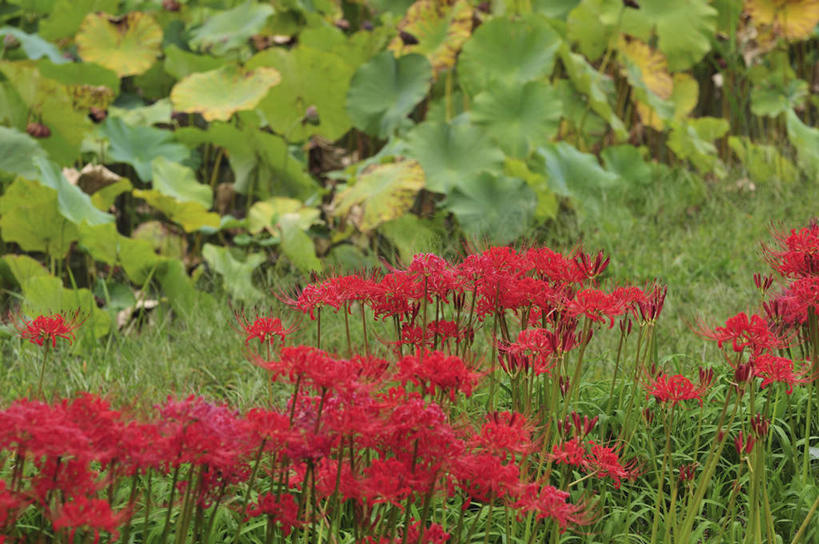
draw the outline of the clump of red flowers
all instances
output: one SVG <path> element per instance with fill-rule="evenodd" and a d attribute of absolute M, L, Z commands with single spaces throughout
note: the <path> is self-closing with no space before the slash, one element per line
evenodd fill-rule
<path fill-rule="evenodd" d="M 47 315 L 40 315 L 29 321 L 13 314 L 9 315 L 13 324 L 22 338 L 40 346 L 49 345 L 53 348 L 56 348 L 58 338 L 64 340 L 70 344 L 75 339 L 74 330 L 83 324 L 87 318 L 78 310 L 70 314 L 64 314 L 60 313 Z"/>

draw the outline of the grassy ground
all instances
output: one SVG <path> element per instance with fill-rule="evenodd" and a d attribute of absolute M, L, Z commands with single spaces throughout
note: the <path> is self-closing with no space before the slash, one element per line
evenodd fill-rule
<path fill-rule="evenodd" d="M 647 282 L 655 278 L 669 285 L 669 293 L 660 326 L 659 357 L 671 357 L 685 367 L 719 359 L 712 347 L 690 330 L 699 318 L 713 325 L 742 310 L 755 310 L 757 302 L 752 273 L 766 270 L 759 243 L 770 240 L 771 225 L 786 230 L 804 225 L 815 212 L 813 183 L 804 182 L 783 187 L 768 185 L 741 191 L 733 184 L 708 185 L 688 178 L 659 180 L 646 191 L 632 196 L 627 207 L 616 207 L 603 218 L 550 229 L 546 237 L 553 248 L 567 251 L 581 242 L 587 250 L 603 249 L 612 257 L 607 277 L 618 284 Z M 264 372 L 245 361 L 241 339 L 225 297 L 217 312 L 199 312 L 182 319 L 160 311 L 150 314 L 141 328 L 132 327 L 126 335 L 111 338 L 91 348 L 63 353 L 50 364 L 64 366 L 65 372 L 48 372 L 46 376 L 62 376 L 47 386 L 61 395 L 80 390 L 106 392 L 126 402 L 152 403 L 170 394 L 200 393 L 213 398 L 222 398 L 239 407 L 245 407 L 265 396 Z M 36 381 L 40 352 L 14 338 L 0 341 L 3 357 L 0 374 L 6 401 L 26 394 Z M 325 321 L 327 338 L 339 340 L 326 348 L 344 350 L 342 320 Z M 271 296 L 269 313 L 293 320 L 297 318 Z M 302 322 L 304 342 L 312 341 L 313 325 L 307 319 Z M 605 360 L 610 346 L 605 346 L 592 356 Z M 356 322 L 352 334 L 359 333 Z"/>

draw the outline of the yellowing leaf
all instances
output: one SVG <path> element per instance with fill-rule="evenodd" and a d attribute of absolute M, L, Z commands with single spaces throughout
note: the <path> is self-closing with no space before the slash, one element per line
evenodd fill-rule
<path fill-rule="evenodd" d="M 635 39 L 628 41 L 621 39 L 618 48 L 619 52 L 634 64 L 640 71 L 646 87 L 652 92 L 663 99 L 670 99 L 673 89 L 673 81 L 668 69 L 666 58 L 661 52 L 653 49 L 647 44 Z"/>
<path fill-rule="evenodd" d="M 191 201 L 180 201 L 170 196 L 165 195 L 154 189 L 150 190 L 134 190 L 133 195 L 138 198 L 142 198 L 151 206 L 164 213 L 168 218 L 182 226 L 186 232 L 192 232 L 205 227 L 219 228 L 220 218 L 218 214 L 210 212 L 199 203 Z"/>
<path fill-rule="evenodd" d="M 176 84 L 169 95 L 176 111 L 201 113 L 207 121 L 220 120 L 227 121 L 237 111 L 254 109 L 265 96 L 269 89 L 281 82 L 279 72 L 272 68 L 260 67 L 254 70 L 244 71 L 232 64 L 218 69 L 189 75 Z"/>
<path fill-rule="evenodd" d="M 473 9 L 465 0 L 458 0 L 450 6 L 439 0 L 417 0 L 408 10 L 404 18 L 398 25 L 398 30 L 409 33 L 417 39 L 419 43 L 406 46 L 400 36 L 395 37 L 388 48 L 400 55 L 411 53 L 419 53 L 427 57 L 436 73 L 453 66 L 459 51 L 471 34 Z"/>
<path fill-rule="evenodd" d="M 757 25 L 769 26 L 775 34 L 783 37 L 790 41 L 805 40 L 812 36 L 814 29 L 819 22 L 819 0 L 746 0 L 745 5 L 745 10 Z"/>
<path fill-rule="evenodd" d="M 159 55 L 163 36 L 161 27 L 149 15 L 139 12 L 133 12 L 121 17 L 113 17 L 103 13 L 90 13 L 84 19 L 76 38 L 79 53 L 83 60 L 96 63 L 117 73 L 120 77 L 145 73 L 151 66 Z"/>
<path fill-rule="evenodd" d="M 397 218 L 403 215 L 411 208 L 417 194 L 424 186 L 424 173 L 419 163 L 414 160 L 402 160 L 388 164 L 379 164 L 366 168 L 353 185 L 340 192 L 335 198 L 335 215 L 342 216 L 348 215 L 351 222 L 362 232 L 368 232 L 383 223 Z"/>
<path fill-rule="evenodd" d="M 664 55 L 641 41 L 634 39 L 627 41 L 621 37 L 618 47 L 623 63 L 628 67 L 623 70 L 626 76 L 639 77 L 646 91 L 655 95 L 661 100 L 667 100 L 671 98 L 674 86 L 673 79 L 669 73 L 666 59 Z M 663 130 L 662 117 L 653 106 L 650 96 L 641 97 L 637 96 L 635 100 L 637 112 L 643 124 L 658 130 Z M 639 73 L 634 75 L 635 70 Z"/>

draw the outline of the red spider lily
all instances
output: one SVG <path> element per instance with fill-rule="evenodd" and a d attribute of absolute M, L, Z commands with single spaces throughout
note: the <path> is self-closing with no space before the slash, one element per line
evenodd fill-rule
<path fill-rule="evenodd" d="M 672 375 L 660 374 L 651 382 L 646 385 L 647 393 L 646 398 L 653 396 L 659 402 L 671 402 L 672 406 L 676 406 L 680 402 L 688 400 L 697 400 L 702 406 L 702 396 L 707 390 L 710 384 L 706 383 L 701 383 L 695 385 L 683 375 Z"/>
<path fill-rule="evenodd" d="M 276 494 L 270 493 L 262 493 L 258 498 L 256 502 L 247 506 L 247 519 L 264 515 L 268 515 L 273 521 L 277 523 L 284 537 L 288 537 L 294 528 L 303 525 L 303 522 L 299 520 L 299 509 L 298 504 L 291 493 Z"/>
<path fill-rule="evenodd" d="M 779 346 L 781 342 L 773 333 L 768 326 L 767 322 L 760 316 L 755 314 L 749 318 L 746 313 L 742 312 L 726 320 L 725 327 L 717 327 L 711 330 L 702 325 L 698 332 L 707 338 L 717 341 L 718 345 L 721 349 L 725 343 L 730 341 L 733 349 L 737 353 L 741 352 L 746 348 L 750 348 L 752 354 L 757 355 Z"/>
<path fill-rule="evenodd" d="M 586 254 L 581 250 L 576 253 L 573 259 L 586 278 L 593 281 L 606 269 L 611 259 L 605 255 L 601 249 L 593 259 L 591 254 Z"/>
<path fill-rule="evenodd" d="M 251 323 L 243 313 L 236 312 L 235 316 L 245 335 L 245 345 L 247 346 L 253 339 L 257 339 L 263 345 L 267 344 L 273 345 L 277 336 L 282 344 L 288 335 L 294 331 L 296 327 L 285 328 L 280 318 L 258 317 Z"/>
<path fill-rule="evenodd" d="M 12 322 L 22 338 L 38 345 L 51 344 L 51 348 L 56 348 L 58 338 L 72 343 L 75 338 L 73 331 L 83 324 L 88 317 L 77 310 L 68 316 L 62 314 L 40 315 L 30 322 L 10 313 Z"/>
<path fill-rule="evenodd" d="M 761 414 L 756 414 L 750 421 L 751 428 L 754 434 L 757 439 L 761 439 L 767 435 L 769 428 L 770 423 L 770 419 L 769 419 Z"/>
<path fill-rule="evenodd" d="M 520 370 L 527 370 L 532 369 L 536 375 L 549 374 L 558 360 L 554 353 L 560 349 L 560 340 L 554 332 L 540 328 L 520 330 L 516 342 L 508 344 L 499 343 L 499 354 L 502 367 L 509 373 L 513 374 Z"/>
<path fill-rule="evenodd" d="M 469 397 L 479 378 L 479 374 L 470 370 L 460 357 L 447 355 L 439 351 L 425 351 L 416 355 L 409 355 L 402 358 L 398 363 L 398 371 L 397 378 L 404 386 L 408 381 L 422 388 L 422 394 L 439 392 L 447 394 L 450 400 L 454 403 L 456 394 L 460 392 Z"/>
<path fill-rule="evenodd" d="M 486 420 L 479 432 L 471 438 L 471 445 L 497 455 L 512 457 L 519 455 L 526 455 L 535 451 L 536 446 L 531 438 L 535 427 L 521 414 L 513 412 L 495 412 L 487 415 Z"/>
<path fill-rule="evenodd" d="M 679 467 L 679 477 L 680 481 L 693 481 L 698 465 L 697 461 L 692 463 L 684 464 Z"/>
<path fill-rule="evenodd" d="M 30 499 L 25 498 L 18 493 L 6 488 L 6 482 L 0 479 L 0 530 L 8 526 L 10 527 L 15 521 L 19 513 L 31 502 Z"/>
<path fill-rule="evenodd" d="M 557 522 L 561 531 L 565 531 L 569 524 L 581 525 L 588 522 L 582 514 L 582 507 L 567 502 L 569 494 L 550 485 L 544 485 L 537 483 L 531 483 L 524 487 L 521 498 L 516 502 L 515 507 L 522 513 L 535 513 L 537 519 L 551 518 Z"/>
<path fill-rule="evenodd" d="M 590 441 L 590 454 L 586 459 L 588 470 L 593 470 L 598 478 L 608 477 L 612 479 L 615 488 L 619 489 L 621 484 L 621 479 L 635 479 L 637 475 L 633 463 L 625 467 L 621 462 L 617 451 L 612 448 Z"/>
<path fill-rule="evenodd" d="M 615 316 L 622 315 L 625 311 L 625 306 L 623 302 L 620 298 L 596 289 L 585 289 L 578 292 L 575 299 L 570 302 L 568 306 L 568 312 L 570 316 L 575 317 L 583 315 L 588 319 L 598 322 L 604 322 L 607 318 L 609 321 L 609 328 L 613 327 Z"/>
<path fill-rule="evenodd" d="M 474 453 L 462 456 L 454 461 L 452 472 L 457 482 L 457 486 L 466 494 L 469 499 L 479 501 L 488 504 L 495 500 L 515 500 L 518 496 L 520 489 L 521 474 L 518 466 L 513 463 L 504 463 L 502 459 L 489 453 Z M 465 501 L 465 507 L 470 503 Z"/>
<path fill-rule="evenodd" d="M 650 322 L 656 321 L 663 309 L 665 299 L 667 295 L 668 287 L 654 284 L 650 290 L 646 290 L 645 300 L 638 300 L 637 303 L 640 315 L 643 321 Z"/>
<path fill-rule="evenodd" d="M 793 229 L 788 236 L 781 233 L 775 233 L 778 248 L 763 246 L 766 256 L 772 267 L 785 277 L 792 278 L 811 276 L 819 274 L 819 225 L 813 220 L 810 225 L 799 230 Z"/>
<path fill-rule="evenodd" d="M 432 523 L 422 530 L 421 521 L 417 521 L 411 524 L 407 530 L 406 541 L 407 544 L 444 544 L 450 539 L 450 534 L 445 531 L 442 526 L 436 523 Z"/>
<path fill-rule="evenodd" d="M 755 442 L 754 436 L 750 434 L 746 435 L 740 430 L 735 440 L 735 447 L 739 455 L 745 454 L 749 454 L 753 449 Z"/>
<path fill-rule="evenodd" d="M 585 444 L 578 437 L 553 446 L 551 457 L 557 464 L 565 464 L 570 466 L 585 467 L 587 463 L 586 455 L 587 453 Z"/>
<path fill-rule="evenodd" d="M 585 438 L 593 430 L 597 423 L 599 418 L 598 416 L 589 419 L 587 415 L 583 416 L 582 421 L 578 412 L 573 412 L 567 415 L 562 421 L 557 422 L 558 430 L 563 436 L 569 437 L 573 436 L 581 438 Z"/>
<path fill-rule="evenodd" d="M 545 247 L 543 248 L 531 248 L 526 253 L 526 259 L 530 262 L 533 269 L 540 278 L 548 281 L 557 286 L 563 286 L 575 283 L 580 283 L 587 277 L 585 271 L 580 268 L 574 259 L 566 257 L 559 253 Z"/>
<path fill-rule="evenodd" d="M 69 542 L 73 542 L 77 530 L 87 528 L 94 532 L 94 544 L 99 542 L 101 530 L 110 533 L 112 540 L 116 540 L 119 536 L 117 528 L 123 523 L 126 516 L 125 512 L 114 513 L 107 501 L 100 499 L 91 499 L 81 496 L 63 505 L 53 523 L 55 531 L 59 531 L 63 529 L 69 529 Z"/>
<path fill-rule="evenodd" d="M 770 354 L 762 354 L 753 360 L 752 367 L 754 376 L 764 378 L 760 386 L 762 389 L 775 382 L 787 384 L 786 394 L 792 394 L 794 384 L 812 383 L 809 365 L 805 365 L 798 370 L 794 370 L 794 364 L 792 360 L 782 357 L 775 356 Z"/>

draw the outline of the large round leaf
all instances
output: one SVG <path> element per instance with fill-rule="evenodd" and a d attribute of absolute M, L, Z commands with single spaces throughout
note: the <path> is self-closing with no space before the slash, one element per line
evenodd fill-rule
<path fill-rule="evenodd" d="M 534 81 L 521 85 L 510 86 L 499 84 L 480 94 L 476 97 L 472 113 L 472 118 L 476 124 L 485 126 L 493 138 L 508 155 L 523 158 L 534 148 L 548 141 L 556 135 L 561 115 L 561 102 L 557 91 L 549 84 L 538 81 Z"/>
<path fill-rule="evenodd" d="M 606 191 L 614 186 L 618 179 L 617 175 L 602 168 L 594 155 L 581 152 L 566 142 L 558 142 L 545 145 L 538 149 L 537 156 L 542 162 L 540 166 L 547 177 L 551 189 L 559 195 L 571 197 L 582 210 L 593 215 L 597 215 L 603 212 Z"/>
<path fill-rule="evenodd" d="M 0 126 L 0 148 L 4 149 L 0 157 L 0 171 L 19 175 L 31 179 L 37 175 L 37 170 L 33 161 L 34 157 L 46 157 L 46 153 L 35 139 L 27 134 L 11 128 Z"/>
<path fill-rule="evenodd" d="M 519 84 L 551 74 L 554 64 L 555 55 L 561 43 L 561 38 L 543 17 L 533 15 L 519 20 L 496 18 L 482 25 L 465 44 L 458 63 L 460 81 L 469 94 L 473 95 L 488 88 L 493 81 L 501 81 L 511 85 Z"/>
<path fill-rule="evenodd" d="M 281 78 L 278 72 L 271 68 L 258 68 L 254 70 L 244 71 L 232 64 L 212 71 L 191 74 L 176 84 L 171 92 L 170 97 L 176 111 L 201 113 L 207 121 L 220 120 L 227 121 L 236 111 L 254 109 L 264 97 L 270 88 L 278 84 Z"/>
<path fill-rule="evenodd" d="M 390 44 L 389 49 L 401 54 L 412 53 L 420 53 L 428 58 L 436 72 L 452 67 L 462 46 L 471 34 L 473 10 L 466 0 L 456 0 L 452 5 L 436 0 L 417 0 L 409 9 L 404 18 L 398 25 L 399 30 L 413 35 L 419 43 L 406 45 L 400 36 L 396 36 Z"/>
<path fill-rule="evenodd" d="M 144 73 L 152 66 L 159 54 L 162 41 L 162 29 L 151 16 L 140 12 L 131 12 L 124 16 L 115 18 L 103 13 L 91 13 L 85 17 L 76 37 L 79 55 L 86 61 L 94 62 L 112 70 L 120 76 L 134 75 Z"/>
<path fill-rule="evenodd" d="M 101 127 L 100 132 L 110 140 L 109 157 L 115 161 L 127 163 L 132 165 L 141 179 L 145 181 L 152 179 L 152 161 L 158 157 L 164 157 L 172 161 L 182 161 L 188 158 L 190 154 L 187 148 L 183 145 L 173 141 L 173 135 L 170 131 L 144 126 L 130 126 L 118 118 L 109 117 Z"/>
<path fill-rule="evenodd" d="M 335 200 L 335 214 L 342 216 L 350 215 L 350 219 L 361 232 L 368 232 L 385 222 L 395 219 L 403 215 L 411 208 L 417 194 L 424 186 L 424 172 L 415 160 L 403 160 L 398 162 L 376 165 L 366 168 L 353 184 L 338 194 Z M 358 214 L 349 214 L 354 205 L 364 209 Z"/>
<path fill-rule="evenodd" d="M 208 18 L 204 24 L 192 30 L 190 44 L 194 48 L 207 51 L 214 55 L 221 56 L 232 50 L 245 45 L 250 37 L 258 33 L 264 28 L 267 18 L 274 13 L 273 7 L 266 4 L 252 2 L 248 1 L 229 10 L 221 11 Z"/>
<path fill-rule="evenodd" d="M 640 9 L 625 9 L 623 16 L 623 30 L 645 41 L 649 41 L 656 32 L 658 46 L 668 59 L 668 66 L 671 71 L 688 69 L 701 59 L 711 48 L 711 43 L 716 30 L 718 12 L 708 0 L 688 0 L 684 2 L 670 2 L 666 0 L 639 0 Z"/>
<path fill-rule="evenodd" d="M 355 126 L 368 133 L 384 139 L 398 128 L 417 103 L 421 101 L 429 89 L 432 75 L 430 63 L 425 57 L 417 54 L 411 54 L 396 59 L 391 52 L 383 52 L 359 68 L 353 77 L 347 97 L 348 112 Z"/>
<path fill-rule="evenodd" d="M 427 179 L 426 188 L 431 191 L 447 193 L 462 180 L 475 178 L 479 173 L 486 171 L 498 173 L 503 169 L 503 153 L 491 143 L 485 131 L 465 123 L 455 124 L 440 122 L 425 122 L 414 129 L 409 135 L 410 155 L 417 159 L 422 166 Z"/>
<path fill-rule="evenodd" d="M 247 65 L 251 68 L 270 67 L 281 72 L 282 82 L 270 91 L 260 103 L 259 108 L 272 128 L 292 141 L 301 141 L 315 133 L 334 141 L 344 135 L 352 125 L 346 110 L 346 96 L 354 69 L 339 56 L 308 47 L 300 46 L 289 51 L 277 48 L 265 50 L 252 58 Z M 307 108 L 313 106 L 318 114 L 317 124 L 303 122 Z"/>
<path fill-rule="evenodd" d="M 814 30 L 819 22 L 819 3 L 815 0 L 746 0 L 745 9 L 755 24 L 762 26 L 771 26 L 775 34 L 780 35 L 791 41 L 804 40 L 814 35 Z"/>
<path fill-rule="evenodd" d="M 471 237 L 482 240 L 488 239 L 495 244 L 506 244 L 523 235 L 528 229 L 531 223 L 536 203 L 535 195 L 526 183 L 519 179 L 485 173 L 469 182 L 459 184 L 445 201 L 447 208 L 454 214 L 463 230 Z"/>

